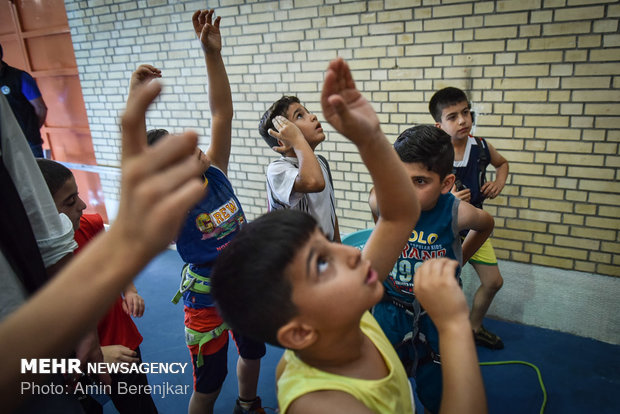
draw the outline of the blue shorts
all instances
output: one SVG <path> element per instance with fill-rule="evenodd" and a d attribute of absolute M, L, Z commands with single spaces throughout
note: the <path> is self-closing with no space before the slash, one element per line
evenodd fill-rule
<path fill-rule="evenodd" d="M 214 392 L 220 389 L 227 375 L 228 338 L 226 344 L 213 354 L 203 355 L 203 366 L 197 367 L 197 355 L 190 353 L 192 359 L 194 382 L 194 390 L 206 394 Z M 266 347 L 264 343 L 255 341 L 241 335 L 233 333 L 233 338 L 235 341 L 239 355 L 245 359 L 253 360 L 262 358 L 266 352 Z"/>
<path fill-rule="evenodd" d="M 430 347 L 438 355 L 439 343 L 437 330 L 427 313 L 420 317 L 419 322 L 420 333 L 424 334 L 428 342 L 426 345 L 419 343 L 414 346 L 409 342 L 399 346 L 405 335 L 412 331 L 413 325 L 413 317 L 404 310 L 386 301 L 381 301 L 373 307 L 373 315 L 394 347 L 406 370 L 409 373 L 417 354 L 418 362 L 415 373 L 416 392 L 420 400 L 426 409 L 432 413 L 438 413 L 441 401 L 442 383 L 441 366 L 432 360 Z"/>

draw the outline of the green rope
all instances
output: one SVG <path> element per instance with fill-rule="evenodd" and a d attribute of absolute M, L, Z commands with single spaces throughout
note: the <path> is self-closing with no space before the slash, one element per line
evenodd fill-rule
<path fill-rule="evenodd" d="M 543 400 L 539 414 L 543 414 L 547 401 L 547 394 L 546 389 L 544 385 L 540 371 L 537 366 L 531 363 L 524 361 L 495 361 L 493 362 L 480 362 L 480 366 L 489 365 L 487 366 L 494 365 L 517 364 L 526 365 L 534 369 L 537 375 L 538 379 L 543 395 Z"/>

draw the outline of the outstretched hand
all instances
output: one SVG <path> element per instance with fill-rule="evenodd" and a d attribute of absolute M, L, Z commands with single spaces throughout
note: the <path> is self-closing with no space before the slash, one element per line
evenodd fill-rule
<path fill-rule="evenodd" d="M 321 98 L 321 104 L 325 119 L 338 131 L 357 144 L 361 143 L 363 139 L 367 139 L 374 136 L 380 129 L 378 117 L 370 104 L 356 88 L 349 66 L 341 57 L 330 62 L 325 78 Z"/>
<path fill-rule="evenodd" d="M 221 51 L 222 44 L 221 39 L 220 26 L 221 16 L 218 16 L 213 22 L 214 9 L 208 10 L 199 10 L 194 13 L 192 17 L 192 21 L 194 28 L 196 34 L 201 43 L 201 45 L 205 54 L 213 52 L 217 52 Z"/>
<path fill-rule="evenodd" d="M 133 72 L 130 81 L 130 88 L 129 90 L 130 94 L 138 86 L 147 83 L 151 80 L 157 78 L 161 78 L 161 71 L 157 68 L 151 65 L 146 64 L 142 64 Z"/>
<path fill-rule="evenodd" d="M 144 258 L 148 260 L 165 248 L 176 236 L 188 210 L 204 196 L 201 182 L 198 178 L 202 172 L 200 161 L 194 155 L 197 143 L 197 134 L 193 132 L 186 132 L 180 135 L 170 135 L 162 139 L 152 146 L 148 147 L 145 139 L 142 121 L 149 106 L 162 90 L 159 82 L 151 82 L 136 88 L 133 99 L 128 100 L 126 110 L 122 117 L 122 164 L 121 197 L 117 218 L 108 233 L 115 236 L 120 250 L 124 246 L 131 246 L 138 263 Z"/>

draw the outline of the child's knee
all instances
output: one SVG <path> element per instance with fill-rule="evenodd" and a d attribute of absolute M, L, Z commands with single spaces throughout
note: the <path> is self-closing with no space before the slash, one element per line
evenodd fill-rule
<path fill-rule="evenodd" d="M 495 277 L 491 279 L 487 285 L 487 288 L 495 292 L 499 291 L 502 288 L 503 284 L 503 278 L 499 272 L 500 271 L 498 271 Z"/>
<path fill-rule="evenodd" d="M 489 291 L 496 292 L 502 288 L 503 284 L 503 279 L 499 271 L 496 267 L 495 269 L 490 268 L 486 269 L 479 273 L 481 284 L 483 288 Z"/>

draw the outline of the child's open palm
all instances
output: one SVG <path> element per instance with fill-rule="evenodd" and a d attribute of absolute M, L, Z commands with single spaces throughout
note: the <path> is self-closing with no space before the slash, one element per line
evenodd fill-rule
<path fill-rule="evenodd" d="M 275 151 L 283 154 L 301 143 L 305 143 L 306 142 L 302 132 L 294 123 L 282 116 L 276 116 L 272 121 L 276 130 L 270 129 L 268 131 L 271 136 L 277 139 L 280 145 L 272 148 Z"/>
<path fill-rule="evenodd" d="M 329 63 L 324 83 L 321 98 L 321 103 L 325 119 L 338 131 L 359 145 L 360 140 L 373 136 L 380 128 L 379 121 L 374 110 L 370 104 L 356 88 L 348 65 L 341 57 Z"/>
<path fill-rule="evenodd" d="M 219 52 L 222 46 L 220 29 L 219 29 L 221 17 L 219 15 L 213 22 L 214 9 L 208 10 L 198 10 L 193 15 L 192 20 L 195 32 L 201 43 L 204 53 Z"/>

